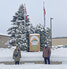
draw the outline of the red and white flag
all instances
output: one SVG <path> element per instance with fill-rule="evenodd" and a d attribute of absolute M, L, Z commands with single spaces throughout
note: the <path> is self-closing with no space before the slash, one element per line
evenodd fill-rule
<path fill-rule="evenodd" d="M 43 6 L 44 15 L 46 15 L 46 12 L 44 7 Z"/>
<path fill-rule="evenodd" d="M 25 9 L 25 19 L 28 20 L 27 11 L 25 6 L 24 5 Z"/>

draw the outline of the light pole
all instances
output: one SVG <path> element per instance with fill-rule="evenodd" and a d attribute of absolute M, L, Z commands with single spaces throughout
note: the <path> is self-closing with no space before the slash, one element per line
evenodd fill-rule
<path fill-rule="evenodd" d="M 50 27 L 51 33 L 50 31 L 51 35 L 50 33 L 51 45 L 51 49 L 52 47 L 52 22 L 53 18 L 50 18 Z"/>

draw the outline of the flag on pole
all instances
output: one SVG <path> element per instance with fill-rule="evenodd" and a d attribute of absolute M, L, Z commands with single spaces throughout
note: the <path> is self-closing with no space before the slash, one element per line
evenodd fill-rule
<path fill-rule="evenodd" d="M 28 18 L 26 8 L 25 8 L 26 20 L 28 20 Z"/>
<path fill-rule="evenodd" d="M 45 7 L 44 9 L 43 7 L 44 13 L 45 16 L 46 14 Z"/>
<path fill-rule="evenodd" d="M 45 7 L 45 2 L 43 2 L 43 6 L 44 16 L 44 28 L 45 26 L 45 19 L 46 11 L 44 5 Z"/>
<path fill-rule="evenodd" d="M 27 12 L 26 7 L 25 5 L 25 19 L 28 20 Z"/>

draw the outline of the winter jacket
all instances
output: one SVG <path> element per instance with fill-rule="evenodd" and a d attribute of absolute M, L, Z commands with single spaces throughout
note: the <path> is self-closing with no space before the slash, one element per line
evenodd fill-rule
<path fill-rule="evenodd" d="M 49 57 L 51 54 L 51 50 L 47 45 L 46 49 L 44 46 L 43 51 L 43 57 Z"/>
<path fill-rule="evenodd" d="M 21 56 L 21 52 L 19 48 L 18 50 L 16 49 L 15 49 L 13 55 L 14 62 L 15 61 L 20 61 Z"/>

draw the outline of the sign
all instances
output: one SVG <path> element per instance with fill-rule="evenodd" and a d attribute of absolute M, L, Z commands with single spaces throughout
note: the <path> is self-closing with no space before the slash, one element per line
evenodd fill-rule
<path fill-rule="evenodd" d="M 29 50 L 32 51 L 40 51 L 40 35 L 38 34 L 30 34 L 29 37 L 30 41 L 29 39 L 30 44 L 29 42 L 30 46 L 29 44 Z"/>

